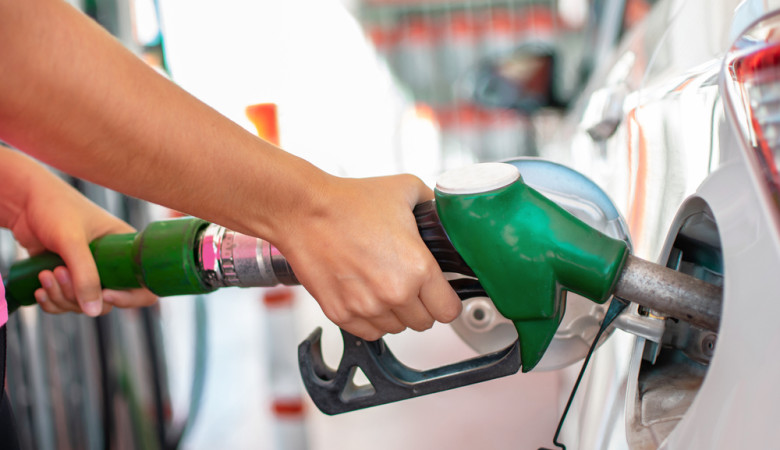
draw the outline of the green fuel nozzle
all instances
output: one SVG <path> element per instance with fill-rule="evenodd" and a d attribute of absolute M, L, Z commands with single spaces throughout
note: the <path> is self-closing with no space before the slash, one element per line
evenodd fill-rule
<path fill-rule="evenodd" d="M 111 289 L 128 289 L 144 287 L 159 296 L 167 296 L 208 293 L 220 287 L 237 286 L 241 287 L 291 285 L 298 283 L 286 259 L 269 243 L 196 218 L 181 218 L 152 222 L 143 231 L 136 233 L 109 235 L 97 239 L 89 245 L 97 266 L 102 286 Z M 50 270 L 65 264 L 60 257 L 52 253 L 45 253 L 14 263 L 5 279 L 6 295 L 10 313 L 21 306 L 35 304 L 34 291 L 41 287 L 37 275 L 43 270 Z"/>
<path fill-rule="evenodd" d="M 564 314 L 566 291 L 574 292 L 599 303 L 605 302 L 610 296 L 628 254 L 627 244 L 621 240 L 611 238 L 593 229 L 524 183 L 517 169 L 510 164 L 486 163 L 448 172 L 439 179 L 435 193 L 439 217 L 454 247 L 472 269 L 500 313 L 514 322 L 520 341 L 523 371 L 528 371 L 538 363 L 551 341 Z"/>
<path fill-rule="evenodd" d="M 564 314 L 566 292 L 573 292 L 598 303 L 603 303 L 613 296 L 628 302 L 632 302 L 658 313 L 686 321 L 701 328 L 718 332 L 723 289 L 691 276 L 631 255 L 625 241 L 612 238 L 592 228 L 523 182 L 515 165 L 500 163 L 479 164 L 448 172 L 439 179 L 435 193 L 439 218 L 454 248 L 472 270 L 500 313 L 513 322 L 518 333 L 524 372 L 530 370 L 539 362 L 554 336 Z"/>

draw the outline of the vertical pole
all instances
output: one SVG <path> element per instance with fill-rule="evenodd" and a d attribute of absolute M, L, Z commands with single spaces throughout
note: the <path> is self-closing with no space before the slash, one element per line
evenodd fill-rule
<path fill-rule="evenodd" d="M 271 426 L 274 438 L 273 449 L 280 450 L 306 450 L 308 446 L 303 394 L 297 362 L 297 348 L 296 323 L 294 311 L 295 289 L 285 286 L 281 286 L 262 290 L 262 301 L 265 308 L 266 352 L 266 364 L 270 382 L 269 386 L 271 402 L 270 407 L 273 417 Z M 276 104 L 266 103 L 248 106 L 245 113 L 255 126 L 259 137 L 275 145 L 280 146 L 278 119 Z"/>
<path fill-rule="evenodd" d="M 273 288 L 263 289 L 263 303 L 265 307 L 265 324 L 267 349 L 266 357 L 270 383 L 271 410 L 273 418 L 272 426 L 275 450 L 304 450 L 308 448 L 303 392 L 297 362 L 297 344 L 295 328 L 295 315 L 294 311 L 295 289 L 284 286 Z"/>

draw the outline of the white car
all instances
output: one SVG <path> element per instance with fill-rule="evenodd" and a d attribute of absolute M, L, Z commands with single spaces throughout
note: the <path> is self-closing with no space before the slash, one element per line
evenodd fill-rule
<path fill-rule="evenodd" d="M 640 23 L 628 30 L 610 58 L 595 68 L 585 92 L 568 114 L 567 132 L 553 142 L 541 143 L 541 152 L 583 173 L 604 189 L 627 221 L 635 254 L 724 287 L 719 333 L 708 332 L 674 318 L 657 317 L 650 311 L 631 311 L 647 325 L 643 328 L 622 325 L 637 335 L 626 372 L 620 363 L 627 355 L 621 346 L 603 346 L 592 363 L 601 376 L 591 376 L 581 389 L 578 409 L 568 415 L 572 426 L 564 425 L 563 441 L 571 448 L 696 449 L 776 448 L 780 439 L 778 400 L 780 396 L 780 361 L 773 355 L 780 340 L 778 293 L 780 289 L 780 180 L 776 160 L 780 146 L 780 3 L 768 1 L 691 0 L 658 2 Z M 618 331 L 612 337 L 618 341 L 628 335 Z M 619 422 L 624 415 L 625 430 Z"/>

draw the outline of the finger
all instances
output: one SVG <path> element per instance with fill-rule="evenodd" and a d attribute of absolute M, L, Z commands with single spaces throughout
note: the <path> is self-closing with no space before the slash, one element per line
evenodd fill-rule
<path fill-rule="evenodd" d="M 59 314 L 67 312 L 55 304 L 51 302 L 47 293 L 45 289 L 39 287 L 34 293 L 35 298 L 37 302 L 44 311 L 51 314 Z"/>
<path fill-rule="evenodd" d="M 433 317 L 423 304 L 419 299 L 414 299 L 416 300 L 407 305 L 401 307 L 397 307 L 393 309 L 394 314 L 402 324 L 416 331 L 423 331 L 432 327 L 435 321 Z"/>
<path fill-rule="evenodd" d="M 397 334 L 405 330 L 407 326 L 403 324 L 401 320 L 397 317 L 393 311 L 387 310 L 381 315 L 369 318 L 368 321 L 383 334 Z"/>
<path fill-rule="evenodd" d="M 87 315 L 93 317 L 100 315 L 102 311 L 102 291 L 99 277 L 96 265 L 93 257 L 89 249 L 88 245 L 73 245 L 68 247 L 67 251 L 60 253 L 70 271 L 74 293 L 81 310 Z"/>
<path fill-rule="evenodd" d="M 158 299 L 156 295 L 146 289 L 117 290 L 103 289 L 103 296 L 104 302 L 120 308 L 139 307 L 144 307 L 152 305 L 156 303 Z"/>
<path fill-rule="evenodd" d="M 59 266 L 54 269 L 53 272 L 55 278 L 66 301 L 76 303 L 76 298 L 72 282 L 72 279 L 69 270 L 63 266 Z"/>
<path fill-rule="evenodd" d="M 379 308 L 373 307 L 370 313 L 366 313 L 366 306 L 364 301 L 357 305 L 352 305 L 346 308 L 342 307 L 334 307 L 332 304 L 328 307 L 323 307 L 323 311 L 331 322 L 354 335 L 370 341 L 376 340 L 388 333 L 397 333 L 406 328 L 390 310 L 384 310 L 384 314 Z"/>
<path fill-rule="evenodd" d="M 348 318 L 362 318 L 368 322 L 383 335 L 388 333 L 396 334 L 401 332 L 407 328 L 391 309 L 393 305 L 399 304 L 388 298 L 378 298 L 364 285 L 356 286 L 352 285 L 351 290 L 342 297 L 342 301 L 349 315 Z"/>
<path fill-rule="evenodd" d="M 107 303 L 104 301 L 102 305 L 102 307 L 100 315 L 104 315 L 110 313 L 113 308 L 113 306 L 111 304 Z"/>
<path fill-rule="evenodd" d="M 435 320 L 444 323 L 449 323 L 456 319 L 460 314 L 462 310 L 462 303 L 459 297 L 454 291 L 441 272 L 432 275 L 430 279 L 421 287 L 420 295 L 420 299 L 427 310 Z"/>
<path fill-rule="evenodd" d="M 375 341 L 380 339 L 385 333 L 373 325 L 369 321 L 362 319 L 355 319 L 339 327 L 344 330 L 367 341 Z"/>
<path fill-rule="evenodd" d="M 60 286 L 60 285 L 52 271 L 46 270 L 39 273 L 39 280 L 47 296 L 48 302 L 63 311 L 80 312 L 78 305 L 74 302 L 69 302 L 65 297 Z"/>

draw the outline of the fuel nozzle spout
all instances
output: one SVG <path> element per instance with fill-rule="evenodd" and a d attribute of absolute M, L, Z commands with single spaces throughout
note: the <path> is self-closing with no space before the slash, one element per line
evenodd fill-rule
<path fill-rule="evenodd" d="M 617 297 L 633 302 L 655 312 L 686 321 L 701 328 L 716 332 L 719 330 L 722 305 L 722 288 L 681 272 L 629 255 L 615 286 L 613 294 Z"/>

